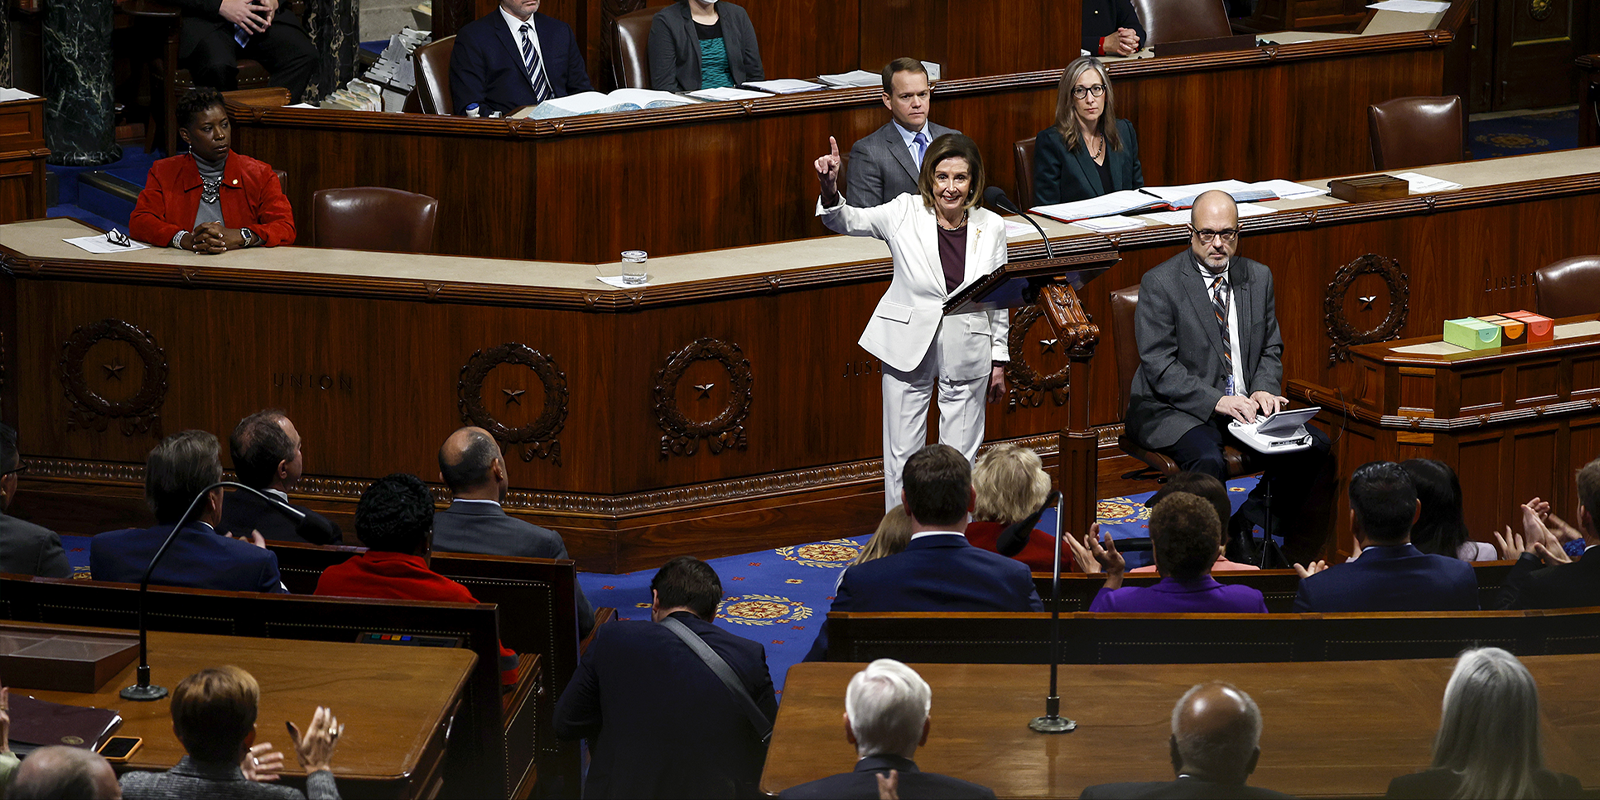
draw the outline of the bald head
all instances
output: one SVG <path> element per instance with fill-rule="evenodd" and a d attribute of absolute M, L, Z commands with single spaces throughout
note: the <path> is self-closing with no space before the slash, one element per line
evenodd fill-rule
<path fill-rule="evenodd" d="M 450 435 L 439 451 L 440 477 L 457 499 L 477 499 L 502 500 L 507 482 L 501 451 L 493 438 L 486 430 L 476 427 L 462 427 Z"/>
<path fill-rule="evenodd" d="M 1191 210 L 1191 249 L 1196 259 L 1214 273 L 1220 273 L 1226 269 L 1237 248 L 1238 214 L 1237 205 L 1231 196 L 1225 192 L 1214 190 L 1198 195 Z"/>
<path fill-rule="evenodd" d="M 114 771 L 106 760 L 97 754 L 80 748 L 60 746 L 52 746 L 34 750 L 22 763 L 10 788 L 6 790 L 6 797 L 21 800 L 42 800 L 86 798 L 92 800 L 118 800 L 121 796 L 120 788 Z"/>
<path fill-rule="evenodd" d="M 1172 714 L 1171 754 L 1175 772 L 1218 783 L 1242 784 L 1254 770 L 1259 756 L 1259 741 L 1262 725 L 1259 709 L 1248 695 L 1227 683 L 1215 682 L 1193 686 L 1179 701 Z"/>

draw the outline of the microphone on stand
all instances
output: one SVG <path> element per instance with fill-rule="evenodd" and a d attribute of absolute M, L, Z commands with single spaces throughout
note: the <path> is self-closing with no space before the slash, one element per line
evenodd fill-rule
<path fill-rule="evenodd" d="M 1062 523 L 1063 517 L 1062 498 L 1058 491 L 1052 494 L 1056 501 L 1055 547 L 1052 586 L 1052 635 L 1049 653 L 1050 682 L 1046 705 L 1046 714 L 1029 721 L 1030 730 L 1041 733 L 1066 733 L 1076 729 L 1077 722 L 1059 715 L 1060 701 L 1058 691 L 1058 669 L 1060 638 L 1059 612 L 1062 551 Z"/>
<path fill-rule="evenodd" d="M 1003 189 L 997 186 L 988 186 L 984 194 L 984 204 L 1000 210 L 1018 215 L 1028 221 L 1039 233 L 1043 242 L 1047 258 L 1055 258 L 1050 240 L 1036 220 L 1030 215 L 1015 205 L 1008 197 Z"/>
<path fill-rule="evenodd" d="M 156 552 L 141 579 L 138 595 L 139 648 L 140 660 L 137 670 L 137 683 L 120 690 L 119 695 L 124 699 L 139 701 L 155 701 L 168 695 L 167 688 L 150 684 L 150 668 L 148 660 L 145 598 L 153 571 L 161 560 L 178 534 L 189 520 L 201 500 L 212 490 L 223 487 L 231 487 L 255 494 L 277 510 L 299 523 L 305 519 L 305 513 L 257 489 L 233 481 L 221 481 L 209 485 L 199 492 Z"/>

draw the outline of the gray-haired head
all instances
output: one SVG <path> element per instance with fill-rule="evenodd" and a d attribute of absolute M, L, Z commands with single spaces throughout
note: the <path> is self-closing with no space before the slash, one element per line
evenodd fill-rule
<path fill-rule="evenodd" d="M 1194 686 L 1185 693 L 1174 708 L 1171 719 L 1171 755 L 1175 772 L 1218 783 L 1242 785 L 1255 768 L 1259 753 L 1259 743 L 1262 726 L 1260 710 L 1249 695 L 1228 683 L 1211 682 Z"/>
<path fill-rule="evenodd" d="M 109 800 L 122 796 L 115 773 L 107 761 L 96 753 L 84 749 L 64 746 L 51 746 L 36 749 L 22 762 L 11 785 L 6 791 L 6 797 L 21 800 Z"/>
<path fill-rule="evenodd" d="M 1544 765 L 1540 738 L 1538 689 L 1532 676 L 1515 656 L 1500 648 L 1482 648 L 1463 652 L 1445 689 L 1441 722 L 1435 741 L 1433 767 L 1456 770 L 1462 777 L 1458 797 L 1530 798 L 1537 795 L 1533 777 Z"/>
<path fill-rule="evenodd" d="M 925 739 L 931 704 L 931 689 L 918 673 L 901 662 L 890 659 L 877 659 L 852 677 L 845 698 L 847 722 L 861 757 L 889 754 L 910 758 Z"/>

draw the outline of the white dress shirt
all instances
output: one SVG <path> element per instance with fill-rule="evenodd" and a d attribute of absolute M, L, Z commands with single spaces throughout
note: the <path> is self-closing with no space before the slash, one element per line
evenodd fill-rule
<path fill-rule="evenodd" d="M 928 135 L 926 120 L 921 130 L 911 131 L 900 125 L 897 120 L 890 120 L 892 124 L 901 137 L 911 156 L 913 161 L 920 169 L 921 163 L 918 157 L 918 149 L 914 140 L 917 133 L 922 133 L 927 141 L 924 147 L 931 146 L 932 137 Z"/>
<path fill-rule="evenodd" d="M 1242 370 L 1243 357 L 1241 353 L 1237 309 L 1231 281 L 1225 277 L 1224 283 L 1228 288 L 1228 334 L 1232 355 L 1232 367 L 1235 390 L 1234 394 L 1241 396 L 1249 396 L 1250 392 L 1244 378 Z M 1218 276 L 1209 270 L 1205 264 L 1196 259 L 1196 266 L 1204 281 L 1203 288 L 1208 304 L 1214 306 L 1212 282 Z M 1225 270 L 1223 276 L 1228 274 Z"/>

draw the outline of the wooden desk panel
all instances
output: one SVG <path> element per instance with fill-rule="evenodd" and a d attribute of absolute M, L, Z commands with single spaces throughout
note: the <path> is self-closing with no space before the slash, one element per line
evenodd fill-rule
<path fill-rule="evenodd" d="M 46 177 L 45 160 L 49 154 L 44 138 L 43 123 L 43 98 L 0 103 L 0 223 L 44 217 L 46 212 Z"/>
<path fill-rule="evenodd" d="M 1382 796 L 1390 779 L 1428 766 L 1444 688 L 1455 663 L 1450 659 L 1376 662 L 1060 667 L 1062 714 L 1078 722 L 1078 730 L 1066 735 L 1039 735 L 1027 729 L 1027 721 L 1044 713 L 1048 668 L 1012 665 L 913 665 L 932 687 L 931 735 L 915 756 L 920 769 L 963 778 L 989 787 L 1001 798 L 1076 797 L 1086 786 L 1118 781 L 1165 781 L 1173 778 L 1167 747 L 1172 707 L 1191 685 L 1212 680 L 1226 680 L 1252 696 L 1262 711 L 1261 760 L 1249 784 L 1302 796 Z M 849 770 L 857 758 L 838 725 L 846 686 L 861 664 L 803 663 L 790 668 L 775 730 L 761 788 L 771 794 L 806 781 Z M 1547 766 L 1577 776 L 1588 789 L 1600 785 L 1600 765 L 1590 753 L 1600 699 L 1591 682 L 1600 655 L 1530 657 L 1523 660 L 1540 685 Z"/>

